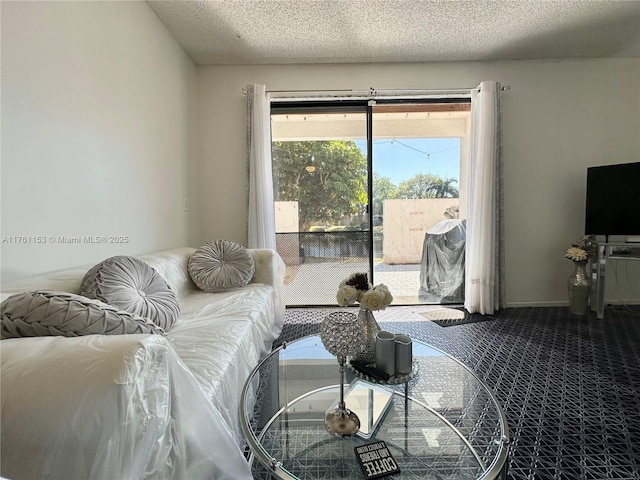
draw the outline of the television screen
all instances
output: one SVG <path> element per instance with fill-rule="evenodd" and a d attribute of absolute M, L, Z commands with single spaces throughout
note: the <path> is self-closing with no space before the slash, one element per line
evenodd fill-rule
<path fill-rule="evenodd" d="M 587 171 L 586 211 L 585 223 L 585 235 L 640 235 L 640 162 L 633 163 L 590 167 Z"/>

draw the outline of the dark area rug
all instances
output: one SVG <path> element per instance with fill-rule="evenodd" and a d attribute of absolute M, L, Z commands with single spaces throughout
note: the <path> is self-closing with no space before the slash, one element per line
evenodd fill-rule
<path fill-rule="evenodd" d="M 302 337 L 319 333 L 320 329 L 320 324 L 329 313 L 338 309 L 326 308 L 296 308 L 292 309 L 287 309 L 285 313 L 285 322 L 281 333 L 279 337 L 274 343 L 274 348 L 279 347 L 284 342 L 290 342 Z M 341 309 L 349 311 L 358 314 L 358 309 L 356 308 Z"/>
<path fill-rule="evenodd" d="M 413 338 L 440 348 L 469 366 L 495 393 L 504 410 L 510 428 L 509 465 L 508 478 L 514 480 L 591 479 L 640 480 L 640 313 L 607 308 L 603 320 L 596 319 L 594 314 L 580 318 L 571 316 L 565 306 L 544 308 L 514 308 L 502 310 L 482 321 L 460 324 L 453 328 L 442 328 L 433 321 L 379 321 L 381 327 L 393 332 L 409 334 Z M 294 309 L 287 312 L 284 328 L 276 344 L 319 332 L 320 324 L 330 309 Z"/>

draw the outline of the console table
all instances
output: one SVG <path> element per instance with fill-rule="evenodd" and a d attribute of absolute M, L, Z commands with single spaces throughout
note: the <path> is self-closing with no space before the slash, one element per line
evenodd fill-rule
<path fill-rule="evenodd" d="M 640 244 L 621 242 L 606 242 L 598 245 L 598 251 L 597 260 L 591 263 L 591 310 L 595 311 L 598 319 L 603 319 L 604 315 L 604 301 L 605 283 L 608 260 L 633 260 L 640 261 Z"/>

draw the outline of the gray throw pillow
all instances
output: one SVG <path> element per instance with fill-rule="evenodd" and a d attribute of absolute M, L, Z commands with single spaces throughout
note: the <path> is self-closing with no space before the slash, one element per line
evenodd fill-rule
<path fill-rule="evenodd" d="M 134 257 L 126 256 L 115 256 L 105 260 L 89 270 L 82 280 L 80 294 L 90 298 L 96 299 L 122 310 L 150 319 L 154 323 L 167 331 L 178 321 L 180 311 L 176 295 L 161 275 L 145 262 Z"/>
<path fill-rule="evenodd" d="M 215 240 L 204 245 L 195 251 L 188 261 L 188 271 L 193 281 L 198 288 L 207 292 L 218 292 L 240 287 L 247 285 L 253 277 L 255 270 L 255 262 L 253 256 L 243 245 L 227 240 Z"/>
<path fill-rule="evenodd" d="M 13 295 L 0 304 L 0 338 L 4 339 L 11 338 L 41 336 L 66 336 L 70 337 L 99 334 L 143 334 L 147 333 L 164 334 L 163 330 L 148 319 L 116 308 L 96 300 L 65 292 L 47 291 L 35 291 Z"/>

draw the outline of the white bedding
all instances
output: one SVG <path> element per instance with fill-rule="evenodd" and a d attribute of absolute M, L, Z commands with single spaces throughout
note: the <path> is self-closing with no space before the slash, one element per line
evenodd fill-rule
<path fill-rule="evenodd" d="M 195 378 L 185 367 L 166 338 L 157 335 L 93 336 L 71 338 L 47 337 L 3 340 L 2 348 L 2 476 L 9 478 L 103 480 L 152 478 L 201 479 L 251 479 L 248 466 L 219 412 L 204 397 Z"/>
<path fill-rule="evenodd" d="M 281 292 L 284 264 L 274 251 L 252 251 L 256 261 L 255 282 L 237 290 L 213 294 L 195 290 L 186 270 L 186 263 L 193 249 L 183 248 L 140 257 L 157 270 L 176 291 L 181 309 L 179 322 L 164 337 L 157 335 L 128 335 L 69 337 L 39 337 L 3 340 L 0 345 L 2 384 L 1 475 L 12 480 L 31 479 L 163 479 L 250 479 L 251 475 L 241 448 L 244 443 L 239 418 L 240 397 L 244 381 L 280 332 L 284 315 Z M 1 286 L 2 297 L 32 289 L 64 290 L 76 294 L 87 266 Z"/>
<path fill-rule="evenodd" d="M 274 314 L 273 296 L 271 292 L 271 287 L 260 284 L 254 284 L 244 288 L 241 293 L 223 294 L 224 298 L 214 303 L 206 303 L 205 297 L 212 295 L 198 291 L 183 299 L 184 308 L 179 324 L 168 333 L 168 337 L 178 355 L 195 376 L 207 398 L 217 407 L 233 433 L 236 442 L 240 447 L 243 443 L 239 415 L 240 397 L 245 380 L 259 361 L 269 350 L 280 329 L 275 330 L 272 321 Z M 229 362 L 228 358 L 235 358 L 234 362 Z"/>

